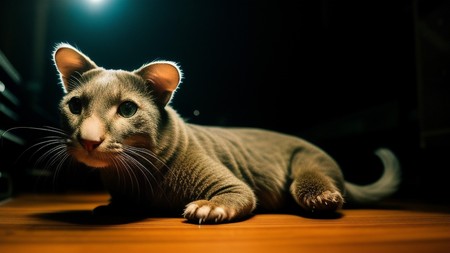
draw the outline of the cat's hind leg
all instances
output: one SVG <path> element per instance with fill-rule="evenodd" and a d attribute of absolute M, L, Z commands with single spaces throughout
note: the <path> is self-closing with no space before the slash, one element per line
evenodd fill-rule
<path fill-rule="evenodd" d="M 292 183 L 290 187 L 290 191 L 296 201 L 304 210 L 313 212 L 336 211 L 342 207 L 344 200 L 340 191 L 334 184 L 330 178 L 319 171 L 304 171 L 298 175 L 298 176 Z"/>
<path fill-rule="evenodd" d="M 292 182 L 289 189 L 294 199 L 305 211 L 312 212 L 333 212 L 338 210 L 343 207 L 344 201 L 343 195 L 344 187 L 344 180 L 341 172 L 337 164 L 327 155 L 322 152 L 317 151 L 312 153 L 302 154 L 298 154 L 292 161 Z"/>

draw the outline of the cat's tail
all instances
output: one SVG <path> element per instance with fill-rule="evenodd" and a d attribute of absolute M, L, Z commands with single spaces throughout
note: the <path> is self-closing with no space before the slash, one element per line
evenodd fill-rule
<path fill-rule="evenodd" d="M 401 170 L 399 161 L 393 152 L 385 148 L 380 148 L 375 151 L 375 153 L 380 159 L 384 167 L 384 171 L 381 177 L 376 181 L 367 185 L 358 185 L 353 183 L 347 182 L 345 184 L 346 191 L 345 196 L 346 200 L 349 204 L 364 205 L 375 203 L 393 194 L 398 190 L 401 180 Z"/>

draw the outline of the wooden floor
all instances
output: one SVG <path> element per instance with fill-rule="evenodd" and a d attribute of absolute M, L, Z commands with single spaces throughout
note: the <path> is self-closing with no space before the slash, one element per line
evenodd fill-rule
<path fill-rule="evenodd" d="M 169 252 L 226 252 L 230 253 L 245 252 L 317 252 L 358 252 L 371 253 L 406 252 L 410 253 L 419 252 L 450 252 L 450 209 L 433 206 L 395 202 L 376 209 L 356 209 L 342 210 L 339 217 L 325 219 L 315 219 L 302 216 L 286 214 L 258 214 L 247 220 L 241 222 L 217 225 L 202 225 L 186 223 L 183 218 L 131 218 L 99 219 L 92 216 L 90 211 L 96 206 L 107 203 L 108 196 L 104 194 L 26 194 L 0 203 L 0 253 L 39 252 Z"/>

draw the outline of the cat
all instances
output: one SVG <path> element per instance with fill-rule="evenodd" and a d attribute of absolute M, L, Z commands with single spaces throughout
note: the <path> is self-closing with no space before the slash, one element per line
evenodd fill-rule
<path fill-rule="evenodd" d="M 399 161 L 392 151 L 386 148 L 379 148 L 376 153 L 384 164 L 384 173 L 376 182 L 363 186 L 347 182 L 337 162 L 321 148 L 299 137 L 262 129 L 233 127 L 203 126 L 187 123 L 170 105 L 170 101 L 184 76 L 178 64 L 170 61 L 153 61 L 133 71 L 109 70 L 100 67 L 78 49 L 67 43 L 58 43 L 53 52 L 53 58 L 64 94 L 60 103 L 61 127 L 66 135 L 62 144 L 68 155 L 77 161 L 100 171 L 101 178 L 111 197 L 110 204 L 95 210 L 111 210 L 123 208 L 149 211 L 156 210 L 177 212 L 189 221 L 203 223 L 225 223 L 247 218 L 257 210 L 277 211 L 293 199 L 301 210 L 311 213 L 336 213 L 347 203 L 375 203 L 395 193 L 399 187 L 401 176 Z"/>

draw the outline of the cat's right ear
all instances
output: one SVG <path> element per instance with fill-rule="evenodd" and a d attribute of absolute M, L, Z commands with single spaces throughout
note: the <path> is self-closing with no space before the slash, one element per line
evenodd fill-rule
<path fill-rule="evenodd" d="M 148 84 L 152 86 L 155 93 L 156 100 L 160 105 L 165 106 L 169 103 L 173 94 L 179 85 L 183 77 L 183 73 L 177 64 L 173 62 L 169 61 L 154 61 L 150 63 L 143 66 L 140 69 L 133 71 L 149 83 Z"/>
<path fill-rule="evenodd" d="M 53 56 L 54 63 L 59 73 L 60 79 L 65 93 L 70 92 L 78 83 L 78 78 L 85 72 L 92 69 L 97 68 L 97 65 L 85 55 L 71 45 L 65 43 L 61 43 L 56 46 L 54 51 Z"/>

